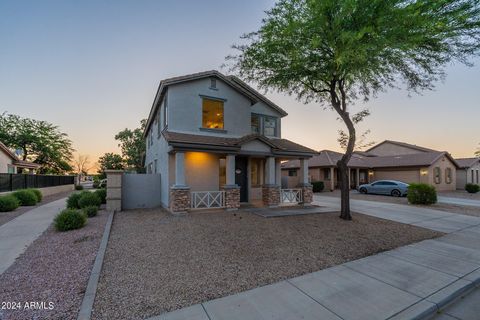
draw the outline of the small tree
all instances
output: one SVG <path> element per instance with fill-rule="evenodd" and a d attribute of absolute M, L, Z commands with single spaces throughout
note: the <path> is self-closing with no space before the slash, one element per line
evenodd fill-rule
<path fill-rule="evenodd" d="M 398 81 L 404 82 L 409 91 L 416 92 L 433 88 L 435 82 L 443 77 L 445 66 L 453 60 L 468 64 L 468 59 L 471 55 L 478 54 L 480 46 L 480 13 L 478 0 L 280 0 L 267 14 L 259 30 L 243 37 L 248 43 L 234 46 L 240 53 L 230 57 L 234 62 L 233 68 L 245 79 L 256 83 L 263 89 L 274 89 L 292 94 L 305 103 L 314 102 L 334 110 L 347 127 L 348 139 L 346 151 L 337 164 L 341 185 L 341 218 L 351 220 L 347 166 L 355 146 L 356 136 L 355 123 L 360 121 L 369 112 L 364 110 L 351 115 L 351 104 L 360 99 L 366 101 L 379 92 L 395 86 Z"/>
<path fill-rule="evenodd" d="M 125 163 L 121 155 L 112 153 L 106 153 L 101 157 L 100 157 L 98 161 L 99 165 L 99 169 L 98 172 L 101 176 L 101 178 L 105 178 L 105 173 L 104 175 L 105 170 L 124 170 L 125 168 Z"/>
<path fill-rule="evenodd" d="M 134 169 L 138 172 L 142 171 L 144 167 L 143 162 L 146 147 L 144 138 L 143 137 L 143 133 L 145 129 L 146 123 L 146 119 L 140 121 L 140 127 L 133 130 L 127 128 L 115 135 L 115 139 L 120 142 L 118 145 L 121 149 L 123 158 L 124 157 L 126 166 L 130 168 Z"/>

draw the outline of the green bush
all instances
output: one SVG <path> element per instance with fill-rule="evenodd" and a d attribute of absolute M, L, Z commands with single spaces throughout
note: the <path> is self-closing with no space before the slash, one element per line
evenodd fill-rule
<path fill-rule="evenodd" d="M 96 206 L 87 206 L 82 209 L 85 214 L 89 217 L 93 217 L 97 215 L 98 209 L 98 207 Z"/>
<path fill-rule="evenodd" d="M 31 190 L 27 189 L 22 189 L 24 190 L 19 190 L 12 193 L 19 201 L 21 206 L 32 206 L 36 205 L 37 201 L 37 197 L 35 193 Z"/>
<path fill-rule="evenodd" d="M 26 189 L 31 191 L 36 195 L 37 199 L 37 202 L 41 202 L 43 198 L 43 195 L 39 189 L 35 189 L 31 188 L 32 189 Z"/>
<path fill-rule="evenodd" d="M 480 185 L 476 184 L 468 183 L 467 185 L 466 183 L 465 190 L 469 193 L 478 193 L 480 190 Z"/>
<path fill-rule="evenodd" d="M 81 196 L 86 193 L 91 193 L 88 191 L 84 191 L 77 193 L 73 193 L 68 197 L 67 202 L 67 208 L 74 209 L 80 209 L 78 202 Z"/>
<path fill-rule="evenodd" d="M 324 182 L 322 181 L 314 181 L 316 182 L 312 182 L 313 190 L 314 193 L 318 192 L 322 192 L 324 189 Z"/>
<path fill-rule="evenodd" d="M 414 204 L 421 204 L 428 205 L 433 204 L 437 202 L 437 196 L 436 189 L 432 186 L 427 184 L 421 183 L 413 183 L 408 186 L 407 196 L 409 203 Z"/>
<path fill-rule="evenodd" d="M 80 208 L 84 208 L 90 206 L 94 206 L 99 207 L 101 203 L 101 199 L 100 198 L 96 193 L 92 192 L 86 192 L 82 193 L 78 201 L 78 207 Z"/>
<path fill-rule="evenodd" d="M 75 185 L 75 190 L 82 190 L 85 188 L 81 185 Z"/>
<path fill-rule="evenodd" d="M 100 181 L 96 180 L 94 180 L 93 183 L 93 188 L 97 189 L 99 187 Z"/>
<path fill-rule="evenodd" d="M 102 204 L 105 204 L 106 202 L 106 197 L 107 193 L 105 188 L 101 188 L 103 189 L 99 189 L 95 191 L 95 195 L 96 193 L 97 195 L 100 199 Z"/>
<path fill-rule="evenodd" d="M 56 216 L 54 220 L 54 225 L 57 231 L 65 231 L 77 229 L 82 228 L 85 224 L 87 220 L 87 216 L 79 210 L 73 209 L 65 209 Z"/>
<path fill-rule="evenodd" d="M 19 200 L 14 196 L 10 194 L 8 195 L 0 196 L 0 212 L 5 212 L 12 211 L 18 208 L 20 204 Z"/>

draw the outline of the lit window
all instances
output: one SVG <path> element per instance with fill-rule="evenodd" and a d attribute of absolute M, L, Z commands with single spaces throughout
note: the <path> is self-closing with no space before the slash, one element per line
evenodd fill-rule
<path fill-rule="evenodd" d="M 261 130 L 260 124 L 261 120 L 260 116 L 258 115 L 252 114 L 251 121 L 251 127 L 252 133 L 256 134 L 260 134 Z"/>
<path fill-rule="evenodd" d="M 434 170 L 434 181 L 436 184 L 440 184 L 441 182 L 441 171 L 440 167 L 435 167 Z"/>
<path fill-rule="evenodd" d="M 276 134 L 276 125 L 277 123 L 276 118 L 272 117 L 265 117 L 264 120 L 264 135 L 267 136 L 275 136 Z"/>
<path fill-rule="evenodd" d="M 207 99 L 203 99 L 203 105 L 202 109 L 203 115 L 202 124 L 203 128 L 216 129 L 224 129 L 224 110 L 223 101 L 213 100 Z"/>
<path fill-rule="evenodd" d="M 452 182 L 452 178 L 451 176 L 452 172 L 451 168 L 446 168 L 445 171 L 445 181 L 448 185 L 449 184 Z"/>

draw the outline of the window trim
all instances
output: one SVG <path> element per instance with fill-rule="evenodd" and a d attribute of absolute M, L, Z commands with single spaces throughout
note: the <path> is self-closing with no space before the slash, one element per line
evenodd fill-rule
<path fill-rule="evenodd" d="M 207 96 L 203 95 L 198 95 L 202 98 L 201 109 L 202 114 L 201 119 L 201 124 L 200 129 L 203 131 L 209 131 L 226 133 L 225 126 L 225 105 L 226 99 Z M 222 109 L 223 114 L 222 121 L 222 128 L 212 128 L 204 127 L 203 110 L 205 100 L 209 100 L 218 102 L 222 102 Z"/>

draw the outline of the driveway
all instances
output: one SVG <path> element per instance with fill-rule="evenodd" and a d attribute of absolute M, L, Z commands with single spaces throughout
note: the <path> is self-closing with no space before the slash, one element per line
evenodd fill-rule
<path fill-rule="evenodd" d="M 460 198 L 452 197 L 438 196 L 438 202 L 440 203 L 444 203 L 457 205 L 466 206 L 479 207 L 480 209 L 480 200 L 476 200 Z"/>

